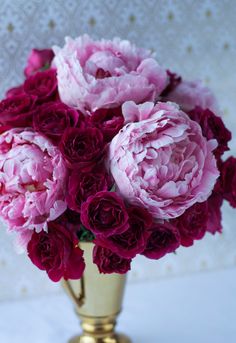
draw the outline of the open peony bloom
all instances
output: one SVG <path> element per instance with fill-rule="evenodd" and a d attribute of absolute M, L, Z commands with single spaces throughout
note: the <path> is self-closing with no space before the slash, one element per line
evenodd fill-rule
<path fill-rule="evenodd" d="M 207 87 L 200 81 L 196 80 L 197 81 L 185 81 L 183 80 L 170 92 L 162 100 L 176 102 L 180 107 L 183 111 L 187 112 L 193 110 L 196 106 L 205 109 L 209 109 L 215 113 L 219 113 L 219 107 L 216 99 L 214 95 L 211 90 Z"/>
<path fill-rule="evenodd" d="M 58 78 L 58 87 L 61 100 L 68 105 L 79 109 L 84 112 L 88 110 L 93 112 L 100 108 L 117 107 L 128 100 L 132 100 L 138 103 L 155 100 L 159 96 L 167 84 L 167 75 L 165 70 L 161 68 L 152 55 L 150 51 L 138 48 L 128 41 L 116 38 L 111 41 L 107 40 L 95 41 L 91 39 L 88 35 L 83 35 L 74 40 L 68 37 L 64 48 L 54 47 L 55 58 L 52 64 L 57 68 Z"/>
<path fill-rule="evenodd" d="M 16 231 L 20 236 L 19 240 L 22 245 L 26 245 L 31 236 L 26 230 L 39 232 L 42 230 L 47 230 L 47 222 L 56 219 L 65 211 L 66 207 L 64 190 L 67 174 L 63 159 L 58 149 L 46 138 L 29 130 L 13 129 L 0 135 L 0 210 L 1 216 L 8 224 L 10 231 Z"/>
<path fill-rule="evenodd" d="M 110 169 L 120 193 L 131 203 L 147 208 L 154 218 L 161 219 L 168 219 L 180 216 L 187 209 L 197 202 L 204 202 L 210 196 L 219 173 L 216 166 L 216 161 L 212 152 L 217 146 L 216 140 L 207 140 L 203 136 L 200 126 L 192 120 L 173 103 L 145 103 L 137 106 L 134 102 L 128 102 L 123 105 L 123 115 L 127 123 L 113 139 L 110 145 L 109 156 Z"/>

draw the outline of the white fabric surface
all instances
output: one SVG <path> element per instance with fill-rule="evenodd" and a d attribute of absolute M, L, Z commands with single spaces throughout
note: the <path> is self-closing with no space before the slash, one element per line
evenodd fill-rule
<path fill-rule="evenodd" d="M 124 309 L 119 319 L 118 330 L 127 334 L 131 337 L 133 343 L 236 343 L 236 268 L 228 270 L 197 274 L 180 278 L 162 280 L 158 282 L 140 283 L 134 284 L 128 283 L 124 304 Z M 73 311 L 72 304 L 65 294 L 51 295 L 23 301 L 5 302 L 0 303 L 0 343 L 66 343 L 70 337 L 79 333 L 78 321 Z"/>

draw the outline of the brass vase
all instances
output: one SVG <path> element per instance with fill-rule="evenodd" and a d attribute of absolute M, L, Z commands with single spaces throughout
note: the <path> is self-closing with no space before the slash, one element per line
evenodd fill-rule
<path fill-rule="evenodd" d="M 122 334 L 115 333 L 116 319 L 121 310 L 122 303 L 126 279 L 126 275 L 114 274 L 100 274 L 96 266 L 92 260 L 93 243 L 80 243 L 80 247 L 84 250 L 84 255 L 86 267 L 83 277 L 79 280 L 71 280 L 63 281 L 63 286 L 72 299 L 75 305 L 76 312 L 80 319 L 82 330 L 83 330 L 81 335 L 71 339 L 69 343 L 131 343 L 129 338 Z"/>

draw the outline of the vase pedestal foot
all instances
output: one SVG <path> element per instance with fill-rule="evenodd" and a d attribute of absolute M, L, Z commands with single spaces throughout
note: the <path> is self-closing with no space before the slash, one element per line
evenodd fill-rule
<path fill-rule="evenodd" d="M 73 338 L 68 342 L 71 343 L 131 343 L 131 340 L 126 336 L 122 334 L 115 334 L 110 336 L 102 337 L 97 337 L 84 334 L 80 335 L 82 336 L 78 336 Z"/>

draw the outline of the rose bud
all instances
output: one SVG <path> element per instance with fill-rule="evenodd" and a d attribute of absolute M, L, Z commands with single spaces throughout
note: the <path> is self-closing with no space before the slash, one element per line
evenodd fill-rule
<path fill-rule="evenodd" d="M 179 232 L 174 226 L 167 222 L 162 222 L 164 223 L 159 223 L 154 226 L 150 235 L 145 249 L 143 253 L 142 254 L 147 257 L 151 259 L 159 259 L 168 253 L 174 252 L 179 246 L 180 244 L 180 236 Z"/>
<path fill-rule="evenodd" d="M 29 56 L 28 55 L 27 65 L 24 71 L 25 76 L 28 77 L 44 68 L 49 68 L 51 64 L 54 54 L 52 50 L 50 49 L 32 49 L 32 50 Z"/>
<path fill-rule="evenodd" d="M 224 200 L 225 198 L 230 204 L 233 208 L 236 208 L 236 158 L 231 156 L 223 163 L 221 176 Z"/>
<path fill-rule="evenodd" d="M 95 242 L 99 245 L 109 249 L 120 256 L 126 258 L 131 258 L 135 257 L 138 253 L 142 253 L 146 246 L 149 235 L 149 230 L 152 224 L 152 218 L 148 211 L 142 208 L 133 206 L 127 209 L 129 216 L 129 227 L 124 233 L 111 236 L 105 238 L 98 236 Z"/>
<path fill-rule="evenodd" d="M 108 142 L 116 135 L 123 126 L 124 124 L 124 119 L 122 114 L 121 107 L 116 108 L 100 109 L 99 109 L 91 114 L 90 119 L 91 124 L 98 128 L 102 131 L 104 138 L 105 141 Z"/>
<path fill-rule="evenodd" d="M 207 229 L 208 215 L 208 210 L 207 201 L 202 203 L 197 203 L 185 211 L 182 215 L 171 222 L 172 224 L 176 226 L 180 233 L 181 239 L 181 245 L 186 247 L 193 246 L 194 240 L 198 240 L 202 239 L 205 234 Z"/>
<path fill-rule="evenodd" d="M 98 129 L 89 127 L 87 128 L 70 128 L 66 129 L 62 137 L 60 145 L 60 149 L 67 163 L 68 167 L 72 169 L 76 168 L 80 168 L 80 172 L 81 170 L 88 171 L 97 163 L 101 162 L 103 156 L 104 150 L 103 134 Z"/>
<path fill-rule="evenodd" d="M 37 97 L 37 102 L 40 103 L 47 102 L 45 101 L 55 100 L 55 99 L 57 95 L 57 85 L 56 70 L 52 69 L 40 72 L 38 72 L 27 79 L 25 80 L 24 85 L 24 89 L 25 93 Z"/>
<path fill-rule="evenodd" d="M 82 203 L 86 201 L 88 197 L 95 194 L 100 191 L 104 191 L 108 190 L 111 183 L 108 174 L 104 168 L 95 169 L 90 172 L 85 173 L 76 171 L 72 171 L 72 172 L 69 178 L 68 187 L 68 192 L 66 200 L 69 208 L 77 212 L 80 212 Z"/>
<path fill-rule="evenodd" d="M 131 261 L 131 259 L 127 259 L 123 258 L 109 250 L 109 249 L 98 246 L 95 245 L 94 249 L 93 250 L 93 261 L 98 267 L 100 273 L 108 274 L 115 273 L 123 274 L 127 273 L 130 269 Z"/>
<path fill-rule="evenodd" d="M 75 235 L 63 226 L 51 221 L 48 227 L 48 232 L 42 231 L 39 233 L 34 232 L 31 239 L 28 244 L 27 251 L 28 249 L 28 255 L 32 262 L 34 264 L 40 269 L 46 271 L 50 279 L 55 282 L 59 281 L 61 278 L 70 279 L 80 279 L 85 268 L 85 265 L 83 257 L 83 251 L 78 246 L 78 241 Z"/>
<path fill-rule="evenodd" d="M 197 107 L 188 113 L 188 114 L 191 119 L 199 123 L 202 129 L 203 136 L 207 138 L 208 140 L 212 139 L 216 139 L 218 143 L 218 147 L 214 150 L 214 154 L 219 158 L 224 152 L 229 150 L 228 143 L 231 139 L 231 133 L 225 126 L 221 118 L 208 109 L 204 109 Z"/>
<path fill-rule="evenodd" d="M 32 121 L 33 111 L 35 107 L 36 97 L 30 95 L 24 94 L 20 94 L 22 95 L 13 96 L 4 100 L 0 101 L 0 124 L 3 126 L 8 126 L 12 128 L 15 127 L 27 127 L 32 125 Z"/>
<path fill-rule="evenodd" d="M 102 235 L 102 237 L 107 237 L 116 234 L 120 234 L 127 230 L 129 227 L 128 219 L 129 220 L 128 214 L 123 201 L 115 192 L 102 191 L 93 196 L 89 197 L 86 202 L 83 203 L 81 207 L 81 221 L 84 226 L 88 229 L 92 231 L 96 235 Z"/>
<path fill-rule="evenodd" d="M 77 126 L 78 121 L 82 120 L 82 114 L 77 111 L 58 101 L 56 102 L 46 103 L 39 107 L 35 112 L 33 118 L 33 125 L 35 130 L 43 134 L 49 138 L 55 143 L 59 143 L 60 139 L 64 132 L 67 128 Z"/>

